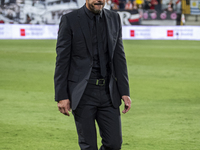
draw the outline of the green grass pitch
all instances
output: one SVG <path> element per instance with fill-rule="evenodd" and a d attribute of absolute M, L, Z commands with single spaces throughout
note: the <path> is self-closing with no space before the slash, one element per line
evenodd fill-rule
<path fill-rule="evenodd" d="M 200 150 L 200 41 L 142 41 L 138 40 L 136 41 L 124 41 L 124 45 L 127 59 L 130 83 L 132 103 L 132 108 L 128 114 L 122 114 L 123 136 L 123 141 L 122 150 Z M 0 43 L 0 150 L 78 150 L 77 137 L 73 116 L 67 117 L 59 113 L 57 109 L 56 102 L 54 102 L 54 90 L 53 79 L 55 63 L 55 48 L 56 40 L 1 40 Z M 98 145 L 100 146 L 101 140 L 98 135 Z M 121 110 L 123 109 L 123 104 Z"/>

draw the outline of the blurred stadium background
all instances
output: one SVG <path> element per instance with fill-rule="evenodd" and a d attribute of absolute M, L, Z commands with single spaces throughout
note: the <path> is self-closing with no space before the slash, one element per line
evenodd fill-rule
<path fill-rule="evenodd" d="M 123 26 L 123 39 L 172 39 L 195 40 L 200 40 L 200 35 L 199 37 L 200 29 L 200 0 L 111 0 L 106 0 L 106 4 L 105 8 L 113 10 L 118 12 L 121 18 L 121 22 Z M 0 39 L 56 39 L 57 35 L 58 27 L 59 22 L 62 15 L 70 12 L 81 7 L 84 4 L 85 0 L 1 0 L 0 15 Z"/>
<path fill-rule="evenodd" d="M 123 27 L 123 39 L 128 65 L 131 94 L 133 102 L 131 111 L 127 115 L 122 115 L 123 133 L 123 141 L 122 150 L 200 150 L 200 62 L 200 0 L 117 0 L 109 1 L 106 2 L 106 8 L 119 12 Z M 85 0 L 0 0 L 0 109 L 0 149 L 3 150 L 78 150 L 77 137 L 73 117 L 67 117 L 60 114 L 54 101 L 54 90 L 53 79 L 56 53 L 55 48 L 59 21 L 61 16 L 81 7 L 85 2 Z M 100 137 L 98 137 L 98 146 L 101 142 Z"/>

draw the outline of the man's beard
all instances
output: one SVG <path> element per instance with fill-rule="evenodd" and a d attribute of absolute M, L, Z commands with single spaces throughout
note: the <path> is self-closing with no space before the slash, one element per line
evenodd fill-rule
<path fill-rule="evenodd" d="M 95 9 L 94 5 L 103 5 L 104 8 L 104 4 L 102 3 L 97 3 L 91 4 L 89 3 L 88 5 L 91 11 L 95 14 L 100 14 L 103 8 L 99 10 Z"/>

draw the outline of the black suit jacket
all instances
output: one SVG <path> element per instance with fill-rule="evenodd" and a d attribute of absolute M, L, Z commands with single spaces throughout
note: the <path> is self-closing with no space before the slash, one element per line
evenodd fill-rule
<path fill-rule="evenodd" d="M 55 100 L 58 101 L 66 99 L 70 99 L 72 109 L 75 110 L 82 96 L 87 84 L 87 80 L 89 79 L 91 72 L 93 64 L 92 47 L 92 43 L 91 34 L 86 17 L 87 17 L 83 7 L 79 9 L 67 14 L 62 16 L 59 28 L 56 51 L 57 53 L 55 74 L 54 78 L 55 86 Z M 104 9 L 105 18 L 107 27 L 108 45 L 109 57 L 109 64 L 111 71 L 111 75 L 109 83 L 109 87 L 112 103 L 114 107 L 119 107 L 121 103 L 121 96 L 125 95 L 129 96 L 129 88 L 126 62 L 122 40 L 122 31 L 120 19 L 119 15 L 117 13 Z"/>

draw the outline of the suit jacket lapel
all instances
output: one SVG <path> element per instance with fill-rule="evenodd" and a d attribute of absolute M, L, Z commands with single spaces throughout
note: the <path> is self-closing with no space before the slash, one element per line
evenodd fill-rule
<path fill-rule="evenodd" d="M 86 16 L 87 17 L 85 14 L 84 9 L 83 7 L 79 9 L 78 14 L 79 19 L 80 17 L 79 22 L 79 24 L 82 30 L 83 34 L 85 38 L 86 43 L 89 51 L 90 55 L 93 56 L 92 49 L 91 35 L 90 32 L 91 34 L 88 24 Z"/>
<path fill-rule="evenodd" d="M 107 29 L 108 43 L 108 47 L 109 55 L 112 60 L 113 56 L 113 34 L 112 25 L 112 21 L 107 11 L 104 9 L 104 11 L 106 22 Z"/>

